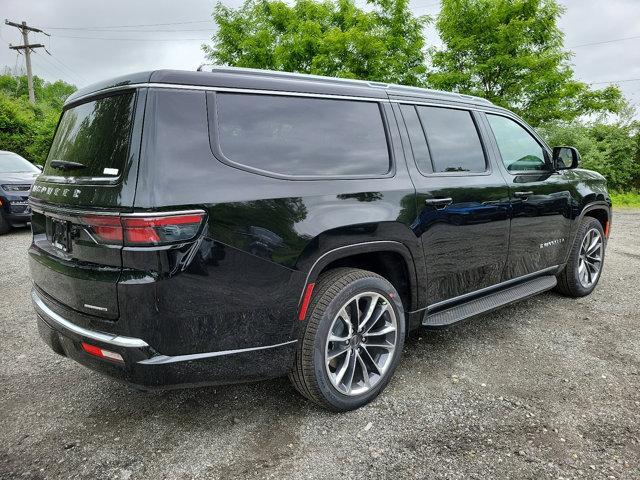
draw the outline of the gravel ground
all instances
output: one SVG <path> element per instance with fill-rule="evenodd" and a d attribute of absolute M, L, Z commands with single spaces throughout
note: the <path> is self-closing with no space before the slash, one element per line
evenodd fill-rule
<path fill-rule="evenodd" d="M 39 340 L 29 297 L 30 282 L 25 255 L 30 232 L 16 231 L 0 238 L 0 312 L 0 478 L 240 478 L 450 478 L 455 479 L 640 478 L 640 211 L 616 211 L 604 274 L 594 294 L 576 301 L 550 292 L 445 330 L 419 332 L 407 342 L 403 359 L 389 387 L 374 403 L 357 411 L 339 415 L 322 411 L 302 399 L 285 379 L 251 384 L 153 393 L 138 392 L 54 354 Z"/>

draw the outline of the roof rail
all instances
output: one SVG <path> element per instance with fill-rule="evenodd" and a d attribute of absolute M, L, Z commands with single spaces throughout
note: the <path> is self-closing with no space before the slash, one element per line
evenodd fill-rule
<path fill-rule="evenodd" d="M 385 89 L 392 93 L 402 94 L 406 92 L 437 95 L 460 99 L 465 101 L 493 105 L 491 101 L 481 97 L 419 87 L 407 86 L 376 81 L 371 81 L 336 77 L 332 77 L 310 74 L 241 67 L 225 66 L 204 63 L 198 67 L 198 71 L 242 73 L 266 77 L 276 77 L 306 80 L 311 80 L 330 83 L 342 83 L 346 85 L 357 85 Z M 211 66 L 211 70 L 204 70 L 203 66 Z"/>
<path fill-rule="evenodd" d="M 364 80 L 345 78 L 324 76 L 320 75 L 272 70 L 241 67 L 211 65 L 211 72 L 224 72 L 245 73 L 269 77 L 297 78 L 300 79 L 311 79 L 326 82 L 333 82 L 349 84 L 356 84 L 376 87 L 387 88 L 388 84 L 381 82 L 372 82 Z"/>

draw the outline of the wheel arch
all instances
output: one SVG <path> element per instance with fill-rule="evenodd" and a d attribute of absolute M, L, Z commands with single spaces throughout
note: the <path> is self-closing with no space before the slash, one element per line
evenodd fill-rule
<path fill-rule="evenodd" d="M 338 247 L 324 253 L 317 258 L 309 270 L 306 277 L 305 286 L 315 282 L 322 273 L 334 268 L 347 266 L 372 271 L 382 276 L 392 283 L 400 295 L 406 311 L 414 310 L 418 302 L 417 276 L 415 263 L 409 248 L 400 242 L 389 240 L 380 240 Z M 304 290 L 300 294 L 299 306 L 303 301 Z M 394 268 L 397 261 L 401 261 L 399 270 Z"/>
<path fill-rule="evenodd" d="M 607 224 L 610 228 L 611 222 L 611 204 L 606 201 L 597 201 L 588 204 L 583 208 L 575 220 L 571 233 L 571 241 L 569 245 L 573 245 L 577 234 L 579 226 L 585 217 L 590 217 L 595 218 L 600 222 L 605 233 L 608 233 Z M 572 249 L 568 249 L 565 260 L 565 264 L 568 259 Z"/>

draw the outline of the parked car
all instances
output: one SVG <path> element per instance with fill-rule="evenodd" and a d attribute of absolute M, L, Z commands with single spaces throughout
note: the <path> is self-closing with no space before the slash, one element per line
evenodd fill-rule
<path fill-rule="evenodd" d="M 13 227 L 25 226 L 30 222 L 31 210 L 28 204 L 28 194 L 35 179 L 40 173 L 40 169 L 16 153 L 0 150 L 0 235 L 6 233 Z"/>
<path fill-rule="evenodd" d="M 572 298 L 590 294 L 600 279 L 611 220 L 611 202 L 602 175 L 578 168 L 579 153 L 572 147 L 549 148 L 530 126 L 511 112 L 482 99 L 464 95 L 369 82 L 220 67 L 211 72 L 152 71 L 119 78 L 79 90 L 67 100 L 43 173 L 34 184 L 31 198 L 33 241 L 29 251 L 34 286 L 32 294 L 42 337 L 53 350 L 91 368 L 145 389 L 248 381 L 288 375 L 302 395 L 336 412 L 357 408 L 374 399 L 390 381 L 401 355 L 407 333 L 421 327 L 442 327 L 553 288 Z"/>

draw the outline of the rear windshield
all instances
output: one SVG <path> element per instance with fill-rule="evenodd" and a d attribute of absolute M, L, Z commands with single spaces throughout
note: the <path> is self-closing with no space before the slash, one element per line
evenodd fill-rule
<path fill-rule="evenodd" d="M 72 177 L 100 177 L 115 178 L 120 176 L 126 163 L 130 142 L 134 110 L 134 92 L 128 92 L 84 103 L 64 111 L 55 135 L 44 170 L 45 175 Z M 57 168 L 50 164 L 55 161 L 72 162 L 82 165 L 67 164 Z"/>

